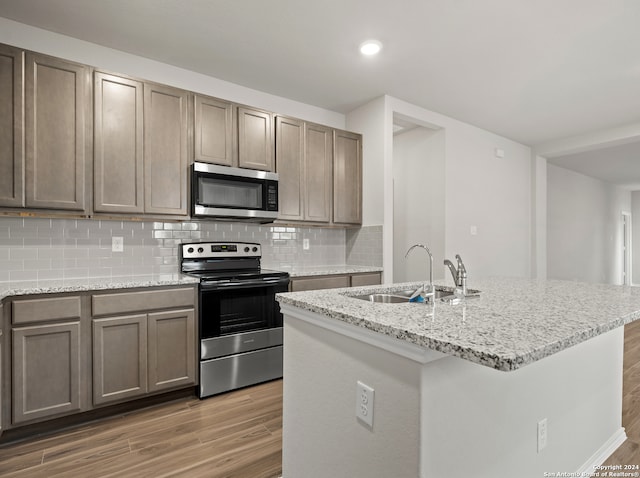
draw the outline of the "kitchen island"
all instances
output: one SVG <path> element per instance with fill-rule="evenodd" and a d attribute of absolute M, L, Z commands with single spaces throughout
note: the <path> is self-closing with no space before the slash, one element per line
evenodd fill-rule
<path fill-rule="evenodd" d="M 482 292 L 480 297 L 457 304 L 387 304 L 366 302 L 353 297 L 374 292 L 389 292 L 418 288 L 419 283 L 281 294 L 278 298 L 285 316 L 283 478 L 344 477 L 452 478 L 463 477 L 540 477 L 547 473 L 590 473 L 627 438 L 621 425 L 623 325 L 640 318 L 640 289 L 559 281 L 541 281 L 509 278 L 474 281 L 469 286 Z M 356 393 L 358 380 L 374 390 L 372 427 L 355 418 L 362 397 Z"/>

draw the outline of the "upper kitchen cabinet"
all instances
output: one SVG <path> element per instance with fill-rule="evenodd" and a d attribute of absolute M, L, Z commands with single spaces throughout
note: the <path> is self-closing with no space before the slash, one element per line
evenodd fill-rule
<path fill-rule="evenodd" d="M 194 95 L 194 104 L 195 119 L 194 126 L 194 157 L 196 161 L 229 166 L 235 166 L 236 155 L 234 137 L 234 105 L 229 102 L 201 95 Z"/>
<path fill-rule="evenodd" d="M 238 166 L 244 168 L 268 171 L 274 171 L 274 158 L 273 135 L 272 131 L 273 115 L 268 112 L 241 106 L 237 108 L 238 122 Z"/>
<path fill-rule="evenodd" d="M 306 122 L 305 127 L 305 151 L 304 158 L 305 182 L 305 219 L 312 222 L 327 223 L 331 220 L 332 182 L 333 169 L 332 160 L 332 150 L 333 140 L 331 128 Z"/>
<path fill-rule="evenodd" d="M 230 102 L 214 98 L 196 94 L 194 98 L 194 157 L 196 161 L 257 170 L 274 171 L 273 122 L 273 115 L 269 112 L 243 106 L 238 106 Z"/>
<path fill-rule="evenodd" d="M 157 84 L 145 83 L 144 88 L 144 157 L 145 213 L 186 216 L 188 211 L 187 198 L 187 182 L 188 150 L 187 142 L 188 128 L 188 114 L 187 105 L 189 92 L 182 90 Z"/>
<path fill-rule="evenodd" d="M 96 71 L 94 77 L 94 210 L 97 212 L 144 213 L 143 155 L 143 82 L 137 81 Z"/>
<path fill-rule="evenodd" d="M 187 173 L 188 155 L 187 138 L 188 132 L 187 91 L 97 71 L 94 75 L 95 94 L 94 99 L 95 146 L 94 155 L 94 212 L 187 216 Z"/>
<path fill-rule="evenodd" d="M 285 117 L 276 117 L 276 164 L 279 177 L 279 210 L 278 221 L 302 221 L 310 223 L 325 224 L 330 222 L 331 216 L 333 133 L 331 128 Z"/>
<path fill-rule="evenodd" d="M 85 211 L 87 202 L 85 197 L 86 171 L 86 158 L 91 145 L 90 96 L 90 67 L 34 53 L 27 52 L 25 63 L 25 104 L 26 204 L 27 208 L 40 208 L 79 211 Z"/>
<path fill-rule="evenodd" d="M 22 100 L 24 55 L 22 51 L 12 47 L 0 44 L 0 206 L 11 207 L 24 207 L 23 174 L 24 162 L 23 139 L 23 115 Z"/>
<path fill-rule="evenodd" d="M 276 117 L 276 164 L 279 177 L 279 212 L 278 221 L 283 222 L 302 222 L 320 225 L 333 224 L 337 226 L 347 226 L 361 224 L 362 218 L 362 136 L 358 134 L 337 130 L 324 126 L 284 117 Z"/>
<path fill-rule="evenodd" d="M 304 121 L 278 116 L 276 116 L 276 165 L 279 177 L 278 191 L 279 203 L 278 219 L 300 221 L 305 219 L 304 212 L 304 194 L 305 188 L 304 165 L 303 161 L 304 155 Z"/>
<path fill-rule="evenodd" d="M 362 135 L 344 131 L 334 130 L 333 177 L 333 224 L 351 224 L 362 224 Z"/>

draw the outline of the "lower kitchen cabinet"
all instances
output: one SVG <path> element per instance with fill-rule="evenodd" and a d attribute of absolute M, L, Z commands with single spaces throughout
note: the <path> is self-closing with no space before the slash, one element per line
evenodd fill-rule
<path fill-rule="evenodd" d="M 146 358 L 147 342 L 147 318 L 145 314 L 112 318 L 94 319 L 92 324 L 93 332 L 93 402 L 97 405 L 138 397 L 147 393 L 147 362 Z"/>
<path fill-rule="evenodd" d="M 13 385 L 12 408 L 14 424 L 50 417 L 64 413 L 81 410 L 81 366 L 80 321 L 73 322 L 17 327 L 12 329 L 13 353 Z"/>
<path fill-rule="evenodd" d="M 195 286 L 173 287 L 129 289 L 125 290 L 58 294 L 39 294 L 7 298 L 0 305 L 0 426 L 0 431 L 37 424 L 100 408 L 170 391 L 186 389 L 197 384 L 197 324 L 195 317 L 197 291 Z"/>
<path fill-rule="evenodd" d="M 377 285 L 381 284 L 381 272 L 374 272 L 372 273 L 365 273 L 353 274 L 351 277 L 351 287 L 359 287 L 373 285 Z"/>
<path fill-rule="evenodd" d="M 335 274 L 320 276 L 312 276 L 292 278 L 290 282 L 290 291 L 293 292 L 325 289 L 351 287 L 356 287 L 381 284 L 381 272 L 371 272 L 369 273 Z"/>
<path fill-rule="evenodd" d="M 4 392 L 3 387 L 4 387 L 4 383 L 2 379 L 2 341 L 3 339 L 2 334 L 2 330 L 0 327 L 0 435 L 2 434 L 2 411 L 3 409 L 2 404 L 3 400 L 2 397 Z M 3 311 L 2 313 L 3 307 L 0 303 L 0 326 L 1 328 L 3 321 Z"/>
<path fill-rule="evenodd" d="M 181 386 L 187 386 L 196 382 L 196 348 L 195 315 L 193 309 L 153 313 L 148 315 L 148 387 L 150 392 L 160 391 Z"/>
<path fill-rule="evenodd" d="M 158 392 L 196 385 L 197 337 L 194 304 L 194 289 L 172 289 L 94 295 L 92 299 L 93 359 L 93 404 L 99 406 L 132 399 Z M 176 310 L 176 306 L 187 307 Z"/>

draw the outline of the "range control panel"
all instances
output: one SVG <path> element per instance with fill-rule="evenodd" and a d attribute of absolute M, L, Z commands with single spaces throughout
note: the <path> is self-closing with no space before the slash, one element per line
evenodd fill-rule
<path fill-rule="evenodd" d="M 197 243 L 184 243 L 181 245 L 182 253 L 182 258 L 187 259 L 225 258 L 236 257 L 261 257 L 261 245 L 257 243 L 248 243 L 236 242 L 232 243 L 226 242 L 199 242 Z"/>

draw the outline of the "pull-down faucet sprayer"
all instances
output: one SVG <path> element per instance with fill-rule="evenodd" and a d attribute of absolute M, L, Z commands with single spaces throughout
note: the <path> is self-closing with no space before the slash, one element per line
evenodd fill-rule
<path fill-rule="evenodd" d="M 422 244 L 415 244 L 409 248 L 405 255 L 406 259 L 410 253 L 414 248 L 419 247 L 425 250 L 429 257 L 429 282 L 428 289 L 426 285 L 422 287 L 426 295 L 434 295 L 433 272 L 433 256 L 431 252 L 428 247 Z"/>

